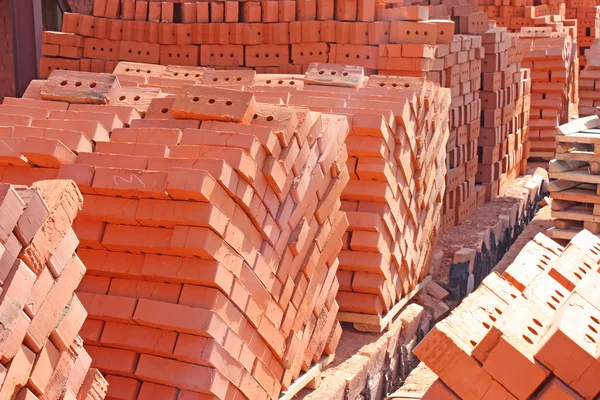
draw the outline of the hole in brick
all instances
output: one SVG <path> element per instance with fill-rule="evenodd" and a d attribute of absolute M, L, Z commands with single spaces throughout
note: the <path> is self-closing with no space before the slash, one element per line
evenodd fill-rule
<path fill-rule="evenodd" d="M 232 101 L 226 101 L 226 106 L 231 106 L 232 105 Z"/>
<path fill-rule="evenodd" d="M 271 80 L 266 80 L 266 83 L 269 84 L 271 83 Z"/>
<path fill-rule="evenodd" d="M 143 53 L 140 51 L 138 51 L 138 55 L 141 55 Z"/>
<path fill-rule="evenodd" d="M 542 323 L 538 320 L 534 318 L 533 321 L 537 326 L 542 327 L 543 327 Z"/>
<path fill-rule="evenodd" d="M 200 74 L 195 74 L 196 79 L 197 78 L 200 77 Z"/>
<path fill-rule="evenodd" d="M 332 75 L 336 75 L 336 72 L 335 71 L 331 71 L 330 75 L 331 74 Z"/>
<path fill-rule="evenodd" d="M 498 315 L 502 315 L 502 311 L 497 308 L 494 309 Z"/>
<path fill-rule="evenodd" d="M 283 80 L 279 80 L 278 83 L 278 84 L 282 84 L 285 82 Z"/>
<path fill-rule="evenodd" d="M 104 48 L 102 47 L 101 46 L 100 51 L 104 51 Z"/>
<path fill-rule="evenodd" d="M 226 82 L 230 80 L 230 78 L 229 77 L 225 77 L 224 79 Z"/>
<path fill-rule="evenodd" d="M 533 344 L 533 342 L 528 336 L 524 335 L 522 335 L 523 339 L 528 342 L 528 343 Z"/>
<path fill-rule="evenodd" d="M 348 52 L 346 55 L 346 58 L 349 58 L 350 56 Z"/>
<path fill-rule="evenodd" d="M 302 52 L 299 53 L 301 54 L 299 55 L 304 56 L 304 53 Z"/>
<path fill-rule="evenodd" d="M 593 322 L 597 324 L 600 324 L 600 320 L 599 320 L 596 318 L 592 316 L 590 317 Z"/>
<path fill-rule="evenodd" d="M 96 82 L 93 82 L 89 84 L 90 88 L 95 88 L 97 86 Z"/>
<path fill-rule="evenodd" d="M 588 324 L 589 329 L 593 331 L 592 332 L 596 333 L 597 335 L 598 331 L 593 326 L 589 325 Z"/>
<path fill-rule="evenodd" d="M 582 276 L 576 272 L 574 274 L 580 281 L 582 278 Z"/>
<path fill-rule="evenodd" d="M 404 86 L 406 88 L 408 88 L 410 85 L 407 83 L 405 83 Z"/>
<path fill-rule="evenodd" d="M 478 343 L 472 340 L 470 340 L 470 344 L 473 346 L 476 346 L 477 344 Z"/>
<path fill-rule="evenodd" d="M 391 86 L 395 88 L 397 87 L 397 83 L 392 83 Z"/>
<path fill-rule="evenodd" d="M 220 57 L 223 57 L 225 55 L 222 53 L 220 53 Z"/>
<path fill-rule="evenodd" d="M 120 96 L 119 99 L 120 100 L 122 101 L 126 99 L 126 96 Z"/>
<path fill-rule="evenodd" d="M 130 68 L 126 68 L 125 72 L 126 70 L 126 72 L 130 72 L 131 69 Z"/>
<path fill-rule="evenodd" d="M 164 108 L 160 111 L 164 114 L 168 113 L 169 109 L 168 111 L 168 108 Z"/>
<path fill-rule="evenodd" d="M 528 330 L 535 335 L 538 335 L 537 331 L 534 329 L 528 326 Z"/>
<path fill-rule="evenodd" d="M 385 30 L 384 35 L 387 36 L 388 34 L 387 30 L 386 32 Z"/>
<path fill-rule="evenodd" d="M 587 271 L 581 267 L 579 267 L 579 269 L 583 274 L 587 274 Z"/>
<path fill-rule="evenodd" d="M 219 80 L 217 79 L 219 78 L 215 77 L 213 78 L 213 82 L 215 82 Z"/>
<path fill-rule="evenodd" d="M 111 48 L 109 48 L 109 52 L 113 52 L 113 49 Z"/>
<path fill-rule="evenodd" d="M 233 58 L 234 56 L 234 54 L 232 53 L 230 53 L 230 57 Z"/>
<path fill-rule="evenodd" d="M 173 76 L 174 74 L 174 76 L 178 76 L 179 73 L 178 72 L 174 72 Z"/>
<path fill-rule="evenodd" d="M 380 83 L 379 85 L 380 87 L 384 87 L 385 85 L 385 83 Z"/>
<path fill-rule="evenodd" d="M 313 54 L 313 52 L 310 52 L 309 55 L 312 56 Z"/>
<path fill-rule="evenodd" d="M 320 75 L 323 75 L 325 71 L 323 70 L 322 70 L 318 72 Z"/>
<path fill-rule="evenodd" d="M 94 50 L 95 52 L 96 48 L 95 46 L 91 48 L 93 49 L 91 50 Z"/>
<path fill-rule="evenodd" d="M 597 341 L 588 334 L 586 334 L 585 337 L 586 338 L 593 343 L 597 343 L 595 342 Z"/>
<path fill-rule="evenodd" d="M 266 120 L 270 122 L 271 121 L 275 118 L 272 116 L 268 116 L 267 115 Z"/>
<path fill-rule="evenodd" d="M 258 58 L 259 58 L 259 54 L 256 54 L 255 57 Z"/>
<path fill-rule="evenodd" d="M 130 53 L 131 55 L 132 51 L 131 48 L 130 50 L 129 48 L 128 53 Z"/>
<path fill-rule="evenodd" d="M 214 53 L 211 53 L 211 57 L 214 57 Z"/>
<path fill-rule="evenodd" d="M 410 35 L 411 32 L 410 31 L 406 31 L 406 35 Z"/>
<path fill-rule="evenodd" d="M 177 57 L 180 57 L 180 53 L 179 54 L 178 52 Z"/>
<path fill-rule="evenodd" d="M 241 77 L 237 77 L 236 80 L 236 81 L 240 81 L 243 79 Z"/>
<path fill-rule="evenodd" d="M 275 58 L 277 58 L 281 57 L 280 56 L 277 52 L 275 56 L 277 57 Z"/>
<path fill-rule="evenodd" d="M 75 83 L 75 85 L 76 87 L 80 87 L 82 84 L 82 82 L 79 82 L 79 81 Z"/>
<path fill-rule="evenodd" d="M 490 320 L 492 320 L 494 322 L 497 320 L 496 317 L 492 316 L 494 315 L 489 315 Z"/>
<path fill-rule="evenodd" d="M 319 51 L 319 55 L 322 55 L 323 54 L 322 51 Z"/>
<path fill-rule="evenodd" d="M 424 35 L 427 36 L 428 34 L 427 30 L 426 32 L 425 30 Z"/>
<path fill-rule="evenodd" d="M 265 57 L 268 58 L 269 56 L 268 52 L 266 55 L 265 53 Z"/>
<path fill-rule="evenodd" d="M 136 96 L 132 99 L 135 101 L 139 101 L 140 100 L 140 96 Z"/>
<path fill-rule="evenodd" d="M 210 99 L 209 98 L 208 103 L 211 104 L 215 103 L 215 99 Z"/>
<path fill-rule="evenodd" d="M 257 119 L 258 117 L 257 113 L 256 115 L 255 113 L 253 116 L 253 119 Z"/>
<path fill-rule="evenodd" d="M 64 80 L 59 84 L 62 86 L 68 85 L 66 84 L 69 83 L 65 80 Z"/>
<path fill-rule="evenodd" d="M 289 83 L 290 85 L 294 85 L 295 83 L 295 81 L 290 81 Z"/>
<path fill-rule="evenodd" d="M 482 322 L 483 326 L 487 329 L 490 329 L 490 325 L 488 323 L 484 322 Z"/>
<path fill-rule="evenodd" d="M 193 102 L 198 102 L 199 101 L 199 97 L 195 97 L 191 100 L 193 100 Z"/>

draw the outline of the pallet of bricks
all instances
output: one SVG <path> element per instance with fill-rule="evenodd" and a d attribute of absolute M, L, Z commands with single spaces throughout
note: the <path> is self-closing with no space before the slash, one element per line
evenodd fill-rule
<path fill-rule="evenodd" d="M 446 147 L 447 155 L 446 162 L 448 170 L 446 177 L 446 191 L 443 214 L 442 232 L 449 230 L 456 224 L 464 221 L 469 217 L 483 199 L 483 188 L 475 188 L 475 176 L 477 172 L 477 140 L 480 130 L 480 106 L 479 91 L 481 84 L 481 66 L 484 50 L 480 36 L 458 34 L 430 44 L 420 41 L 415 43 L 408 35 L 404 37 L 401 44 L 390 44 L 380 45 L 380 74 L 424 77 L 450 89 L 452 97 L 449 122 L 450 135 Z M 477 18 L 465 21 L 457 19 L 462 30 L 474 33 L 485 31 L 488 26 L 482 27 L 481 14 Z M 453 26 L 453 21 L 446 21 Z"/>
<path fill-rule="evenodd" d="M 74 225 L 81 242 L 76 252 L 88 269 L 76 292 L 89 315 L 80 333 L 94 366 L 104 373 L 109 384 L 108 398 L 132 399 L 244 398 L 275 399 L 308 384 L 332 358 L 341 334 L 336 304 L 338 255 L 348 223 L 340 207 L 340 194 L 348 179 L 346 141 L 349 126 L 345 116 L 314 113 L 306 108 L 257 103 L 253 93 L 180 83 L 180 95 L 164 99 L 155 89 L 139 90 L 136 107 L 117 105 L 131 93 L 122 89 L 116 76 L 56 70 L 47 81 L 33 81 L 23 99 L 6 98 L 0 110 L 3 137 L 2 180 L 22 183 L 41 178 L 72 177 L 84 195 L 84 206 Z M 164 100 L 171 102 L 167 119 L 152 119 L 152 111 L 163 117 Z"/>
<path fill-rule="evenodd" d="M 525 27 L 532 27 L 553 26 L 562 25 L 565 19 L 566 13 L 566 6 L 563 1 L 559 1 L 553 4 L 534 5 L 534 0 L 512 0 L 502 3 L 508 3 L 510 4 L 497 5 L 498 1 L 488 0 L 482 0 L 479 7 L 480 11 L 486 12 L 489 18 L 495 21 L 499 27 L 507 28 L 511 32 L 518 32 Z"/>
<path fill-rule="evenodd" d="M 146 1 L 95 0 L 93 15 L 64 13 L 62 32 L 44 32 L 40 68 L 41 77 L 47 77 L 54 69 L 64 69 L 97 72 L 111 72 L 118 61 L 125 61 L 169 65 L 206 66 L 225 68 L 247 67 L 270 73 L 303 73 L 311 62 L 333 62 L 363 66 L 369 75 L 379 69 L 379 44 L 408 42 L 434 44 L 442 40 L 451 39 L 454 29 L 452 21 L 428 20 L 444 6 L 406 6 L 402 3 L 384 3 L 371 0 L 303 1 L 221 1 L 181 3 Z"/>
<path fill-rule="evenodd" d="M 569 0 L 565 2 L 567 5 L 565 17 L 577 21 L 577 38 L 579 61 L 580 68 L 584 69 L 586 62 L 586 52 L 592 45 L 596 39 L 600 38 L 600 1 L 596 0 Z"/>
<path fill-rule="evenodd" d="M 422 399 L 594 399 L 600 392 L 600 365 L 598 361 L 598 344 L 600 340 L 600 297 L 597 289 L 600 285 L 600 239 L 585 230 L 577 234 L 565 248 L 540 233 L 530 241 L 502 275 L 494 273 L 485 279 L 480 287 L 463 301 L 447 318 L 436 325 L 414 350 L 418 358 L 438 376 Z"/>
<path fill-rule="evenodd" d="M 595 234 L 600 234 L 600 193 L 598 189 L 600 182 L 600 119 L 596 116 L 591 116 L 572 121 L 557 128 L 557 147 L 555 159 L 550 162 L 549 177 L 556 180 L 550 182 L 550 196 L 552 200 L 552 228 L 547 232 L 553 239 L 571 239 L 580 229 L 586 229 Z"/>
<path fill-rule="evenodd" d="M 587 49 L 585 53 L 586 57 L 586 64 L 580 72 L 579 87 L 579 117 L 584 117 L 598 114 L 598 108 L 600 105 L 600 96 L 597 95 L 596 86 L 600 89 L 600 49 L 598 40 L 595 40 L 589 49 Z"/>
<path fill-rule="evenodd" d="M 566 122 L 576 113 L 577 102 L 576 83 L 578 72 L 576 52 L 576 44 L 567 32 L 554 32 L 548 27 L 541 28 L 522 28 L 519 34 L 523 58 L 522 66 L 531 70 L 531 105 L 529 125 L 530 129 L 529 133 L 530 147 L 529 157 L 551 160 L 554 156 L 556 135 L 555 127 Z"/>
<path fill-rule="evenodd" d="M 516 36 L 509 36 L 506 28 L 492 27 L 482 35 L 486 53 L 482 68 L 482 89 L 480 93 L 482 110 L 481 132 L 478 142 L 479 146 L 478 151 L 479 163 L 477 169 L 476 183 L 484 185 L 486 193 L 486 200 L 491 200 L 504 192 L 509 183 L 526 170 L 529 147 L 528 136 L 528 126 L 531 97 L 531 81 L 528 69 L 521 69 L 522 53 Z"/>
<path fill-rule="evenodd" d="M 71 226 L 82 206 L 82 196 L 73 181 L 65 180 L 38 181 L 31 187 L 0 183 L 0 312 L 2 327 L 0 342 L 0 399 L 32 400 L 36 399 L 93 400 L 105 399 L 107 384 L 100 372 L 91 366 L 90 354 L 84 349 L 82 340 L 78 333 L 87 315 L 82 303 L 74 292 L 87 270 L 75 251 L 79 242 Z M 37 160 L 43 162 L 43 156 Z"/>
<path fill-rule="evenodd" d="M 333 101 L 337 115 L 315 113 L 302 106 L 287 106 L 290 86 L 326 94 L 343 91 L 330 85 L 352 82 L 353 91 L 366 80 L 362 68 L 314 65 L 306 76 L 256 75 L 254 71 L 225 71 L 122 63 L 116 71 L 120 76 L 55 71 L 47 81 L 33 81 L 23 99 L 5 99 L 5 141 L 12 149 L 2 169 L 2 180 L 21 181 L 43 177 L 72 177 L 85 195 L 84 207 L 74 226 L 81 241 L 78 253 L 89 269 L 77 292 L 90 315 L 81 332 L 95 367 L 107 374 L 110 398 L 145 398 L 151 393 L 161 393 L 160 398 L 184 398 L 200 393 L 223 399 L 243 397 L 288 398 L 319 375 L 320 370 L 330 361 L 341 334 L 335 298 L 340 285 L 335 274 L 344 267 L 366 272 L 353 288 L 376 296 L 382 290 L 395 290 L 397 300 L 413 293 L 426 274 L 430 251 L 439 233 L 439 209 L 444 185 L 444 142 L 449 94 L 429 81 L 380 77 L 352 98 Z M 351 176 L 346 166 L 348 129 L 360 139 L 384 138 L 381 160 L 369 149 L 351 175 L 375 181 L 371 195 L 359 202 L 351 228 L 341 208 L 340 195 Z M 162 89 L 136 86 L 163 73 L 175 77 Z M 358 260 L 336 258 L 342 246 L 354 246 Z M 400 241 L 387 242 L 387 222 L 393 222 Z M 37 152 L 52 154 L 44 165 L 35 162 Z M 365 326 L 377 325 L 382 318 L 375 313 Z M 403 167 L 392 171 L 390 163 L 397 158 Z M 387 274 L 390 265 L 399 266 L 394 275 Z M 272 103 L 256 103 L 257 96 Z M 348 196 L 365 196 L 356 190 Z"/>
<path fill-rule="evenodd" d="M 422 78 L 378 76 L 365 77 L 362 67 L 316 64 L 311 66 L 305 75 L 257 74 L 253 71 L 204 71 L 201 85 L 240 85 L 263 101 L 305 106 L 320 112 L 342 114 L 348 117 L 350 133 L 346 141 L 350 181 L 342 193 L 342 210 L 346 211 L 350 225 L 345 236 L 338 271 L 340 290 L 337 299 L 340 306 L 339 320 L 354 323 L 358 329 L 378 332 L 387 328 L 395 315 L 426 282 L 432 251 L 440 234 L 439 223 L 445 173 L 445 152 L 439 152 L 447 139 L 449 92 Z M 114 72 L 123 79 L 138 79 L 150 71 L 154 74 L 165 73 L 155 70 L 173 68 L 121 63 Z M 172 99 L 153 100 L 145 118 L 164 118 L 170 115 Z M 165 87 L 164 91 L 174 91 L 178 89 Z M 142 80 L 154 78 L 146 76 Z"/>

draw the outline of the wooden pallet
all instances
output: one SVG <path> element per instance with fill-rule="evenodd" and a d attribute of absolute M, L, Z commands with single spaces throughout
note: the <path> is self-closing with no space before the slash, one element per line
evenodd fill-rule
<path fill-rule="evenodd" d="M 432 276 L 427 276 L 424 280 L 415 286 L 411 291 L 392 307 L 388 313 L 383 316 L 348 312 L 338 312 L 338 320 L 341 322 L 347 322 L 352 323 L 355 329 L 362 332 L 370 332 L 379 333 L 388 329 L 394 319 L 417 293 L 428 284 Z"/>
<path fill-rule="evenodd" d="M 321 374 L 334 359 L 334 354 L 326 356 L 323 356 L 320 361 L 316 363 L 305 373 L 300 376 L 297 380 L 292 383 L 288 389 L 280 394 L 279 400 L 290 400 L 300 392 L 304 388 L 315 390 L 320 385 L 321 379 Z"/>
<path fill-rule="evenodd" d="M 550 183 L 551 196 L 553 200 L 551 213 L 553 228 L 547 232 L 554 239 L 570 239 L 578 232 L 583 229 L 587 229 L 596 234 L 600 234 L 600 128 L 600 119 L 594 116 L 580 119 L 561 126 L 557 130 L 557 151 L 556 158 L 549 163 L 549 177 L 555 180 Z"/>

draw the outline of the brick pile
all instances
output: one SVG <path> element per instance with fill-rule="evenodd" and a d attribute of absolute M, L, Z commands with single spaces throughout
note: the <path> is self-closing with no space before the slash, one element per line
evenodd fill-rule
<path fill-rule="evenodd" d="M 110 398 L 143 398 L 154 391 L 182 399 L 197 392 L 228 399 L 237 394 L 274 399 L 315 362 L 334 352 L 342 330 L 337 320 L 337 271 L 356 260 L 336 257 L 343 245 L 363 254 L 365 281 L 355 287 L 376 296 L 382 277 L 394 266 L 397 299 L 426 275 L 431 251 L 439 231 L 439 206 L 443 189 L 444 153 L 435 150 L 444 146 L 449 91 L 421 79 L 378 77 L 365 88 L 362 68 L 315 65 L 305 76 L 255 75 L 255 71 L 223 71 L 126 63 L 118 66 L 119 81 L 115 76 L 55 71 L 48 81 L 33 81 L 23 99 L 7 98 L 0 109 L 5 144 L 1 180 L 22 183 L 43 178 L 74 178 L 85 197 L 84 207 L 74 226 L 81 243 L 77 252 L 89 269 L 77 292 L 89 315 L 81 333 L 95 366 L 107 375 Z M 373 190 L 367 197 L 363 191 L 351 191 L 344 203 L 358 206 L 349 233 L 346 216 L 341 210 L 340 195 L 351 175 L 369 180 Z M 331 110 L 336 114 L 314 112 L 300 105 L 303 101 L 302 88 L 316 109 Z M 380 155 L 355 146 L 368 140 L 380 146 Z M 347 148 L 362 155 L 346 166 Z M 150 78 L 160 79 L 161 87 L 143 87 Z M 403 240 L 390 243 L 388 229 Z M 340 83 L 353 82 L 353 88 L 335 88 Z M 365 262 L 379 257 L 379 264 Z M 344 92 L 348 98 L 332 96 Z"/>
<path fill-rule="evenodd" d="M 598 108 L 600 105 L 600 97 L 596 93 L 596 87 L 600 88 L 600 49 L 598 41 L 596 39 L 585 53 L 586 61 L 585 65 L 580 72 L 579 86 L 579 117 L 584 117 L 598 114 Z"/>
<path fill-rule="evenodd" d="M 479 163 L 477 169 L 476 182 L 486 187 L 486 200 L 492 200 L 497 196 L 503 194 L 510 181 L 526 170 L 529 147 L 528 136 L 529 113 L 531 98 L 531 85 L 530 70 L 521 68 L 522 54 L 517 37 L 509 35 L 506 28 L 491 28 L 482 35 L 486 53 L 482 69 L 482 88 L 480 95 L 482 102 L 482 126 L 478 144 Z"/>
<path fill-rule="evenodd" d="M 341 320 L 356 322 L 356 317 L 347 314 L 368 314 L 380 316 L 408 295 L 427 276 L 432 253 L 440 233 L 440 200 L 444 192 L 445 154 L 440 151 L 448 137 L 448 109 L 450 100 L 449 91 L 422 78 L 406 77 L 372 76 L 366 80 L 361 67 L 314 64 L 304 76 L 291 75 L 255 75 L 255 71 L 204 71 L 202 80 L 203 84 L 228 85 L 233 82 L 267 101 L 273 101 L 308 107 L 316 111 L 348 115 L 351 130 L 346 141 L 349 157 L 348 164 L 350 179 L 342 194 L 342 209 L 347 213 L 350 226 L 344 240 L 338 273 L 340 288 L 338 299 Z M 123 78 L 139 77 L 139 70 L 145 70 L 144 74 L 166 74 L 167 67 L 146 66 L 142 68 L 120 63 L 115 71 L 127 74 Z M 146 119 L 151 114 L 164 119 L 163 107 L 152 107 L 162 113 L 146 113 Z M 141 81 L 152 80 L 153 76 L 145 76 Z M 173 88 L 163 87 L 164 91 L 177 91 Z"/>
<path fill-rule="evenodd" d="M 381 45 L 407 43 L 422 45 L 453 42 L 454 25 L 453 21 L 429 19 L 438 7 L 410 6 L 369 1 L 299 1 L 197 2 L 185 3 L 129 1 L 119 8 L 120 1 L 96 0 L 94 15 L 64 13 L 62 32 L 44 32 L 40 66 L 41 76 L 46 78 L 53 69 L 64 69 L 97 72 L 112 72 L 117 61 L 125 61 L 169 65 L 207 66 L 223 68 L 249 67 L 263 73 L 303 73 L 311 62 L 350 64 L 364 67 L 368 76 L 380 69 L 385 70 L 390 63 L 389 57 L 399 58 L 401 54 L 381 54 Z M 413 69 L 419 62 L 426 64 L 431 63 L 431 56 L 420 55 L 417 47 L 404 50 L 408 57 L 419 57 L 423 60 L 413 60 Z M 129 6 L 140 9 L 140 15 L 132 14 Z M 152 12 L 151 22 L 147 20 Z"/>
<path fill-rule="evenodd" d="M 555 140 L 555 127 L 569 121 L 577 112 L 577 99 L 578 59 L 576 55 L 576 44 L 567 33 L 552 34 L 551 28 L 544 28 L 523 28 L 520 34 L 520 40 L 523 57 L 522 67 L 531 69 L 531 96 L 530 127 L 529 138 L 531 143 L 530 148 L 530 157 L 540 158 L 549 160 L 553 158 L 556 147 Z"/>
<path fill-rule="evenodd" d="M 576 20 L 577 22 L 577 42 L 579 53 L 579 64 L 582 70 L 586 62 L 586 52 L 592 45 L 596 39 L 600 38 L 600 6 L 598 0 L 567 0 L 566 18 Z"/>
<path fill-rule="evenodd" d="M 494 0 L 481 0 L 479 7 L 480 11 L 486 12 L 489 18 L 495 21 L 499 27 L 504 27 L 508 29 L 512 32 L 518 32 L 524 27 L 534 27 L 549 26 L 557 28 L 562 27 L 566 14 L 566 7 L 563 1 L 551 4 L 534 4 L 534 0 L 511 0 L 507 2 L 502 2 L 507 4 L 498 5 Z"/>
<path fill-rule="evenodd" d="M 578 233 L 564 249 L 541 233 L 527 244 L 502 276 L 494 272 L 444 320 L 438 323 L 415 349 L 415 354 L 439 377 L 423 398 L 430 399 L 488 399 L 554 399 L 558 398 L 581 399 L 593 399 L 600 393 L 598 354 L 597 344 L 600 340 L 600 300 L 597 289 L 600 284 L 600 239 L 585 230 Z"/>
<path fill-rule="evenodd" d="M 82 303 L 74 292 L 84 275 L 86 268 L 75 252 L 78 241 L 71 224 L 82 207 L 82 196 L 73 182 L 67 180 L 38 181 L 31 187 L 0 184 L 0 212 L 2 216 L 0 226 L 0 312 L 2 323 L 0 346 L 0 399 L 37 399 L 94 400 L 103 399 L 106 394 L 106 382 L 98 370 L 90 367 L 91 359 L 78 333 L 87 315 Z"/>
<path fill-rule="evenodd" d="M 192 128 L 182 131 L 171 127 L 171 120 L 142 120 L 134 108 L 86 103 L 116 103 L 122 94 L 115 76 L 58 72 L 36 90 L 34 81 L 25 99 L 6 99 L 0 110 L 5 113 L 21 111 L 20 120 L 3 129 L 4 154 L 3 181 L 25 181 L 42 176 L 72 177 L 85 195 L 85 205 L 74 227 L 82 242 L 77 252 L 89 269 L 77 292 L 89 315 L 81 333 L 95 366 L 108 376 L 110 398 L 142 398 L 158 391 L 163 399 L 179 395 L 180 399 L 198 392 L 229 399 L 242 394 L 247 397 L 275 398 L 324 354 L 333 354 L 341 333 L 336 304 L 338 255 L 347 226 L 345 214 L 339 210 L 339 196 L 348 179 L 344 141 L 348 130 L 346 117 L 313 113 L 305 108 L 278 107 L 256 102 L 252 94 L 216 88 L 190 86 L 172 101 L 173 115 L 192 117 L 182 121 Z"/>

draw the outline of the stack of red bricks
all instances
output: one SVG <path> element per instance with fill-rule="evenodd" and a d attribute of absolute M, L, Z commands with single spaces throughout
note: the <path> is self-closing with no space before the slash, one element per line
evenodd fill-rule
<path fill-rule="evenodd" d="M 486 52 L 482 70 L 482 90 L 480 94 L 482 101 L 482 124 L 478 150 L 479 160 L 476 181 L 486 187 L 486 200 L 491 200 L 503 193 L 510 181 L 526 170 L 529 146 L 528 137 L 528 126 L 531 95 L 531 81 L 528 69 L 521 69 L 522 53 L 519 46 L 517 37 L 509 36 L 506 28 L 491 28 L 482 36 Z"/>
<path fill-rule="evenodd" d="M 43 37 L 43 57 L 40 67 L 42 77 L 47 77 L 54 69 L 112 72 L 117 61 L 125 61 L 169 65 L 206 66 L 225 68 L 251 67 L 265 73 L 303 73 L 311 62 L 351 64 L 364 67 L 368 76 L 380 69 L 391 70 L 389 58 L 401 58 L 401 50 L 389 55 L 380 53 L 382 44 L 414 43 L 430 45 L 451 43 L 455 27 L 452 21 L 430 19 L 438 8 L 421 6 L 407 6 L 396 3 L 388 4 L 371 0 L 307 1 L 224 1 L 179 3 L 165 2 L 127 1 L 120 7 L 120 0 L 96 0 L 93 15 L 64 13 L 62 32 L 46 32 Z M 413 70 L 418 63 L 432 64 L 431 48 L 425 54 L 413 49 L 407 49 L 404 56 L 421 58 L 413 61 Z"/>
<path fill-rule="evenodd" d="M 600 240 L 588 231 L 580 231 L 564 249 L 540 233 L 527 244 L 503 275 L 492 274 L 444 320 L 438 323 L 415 349 L 415 353 L 439 378 L 423 398 L 430 399 L 529 399 L 593 399 L 600 393 L 600 365 L 597 360 L 600 340 L 600 297 L 597 290 L 600 285 Z"/>
<path fill-rule="evenodd" d="M 480 10 L 486 12 L 489 18 L 495 21 L 499 27 L 504 27 L 508 29 L 512 32 L 517 32 L 524 27 L 554 26 L 561 25 L 565 18 L 566 12 L 566 8 L 564 2 L 560 1 L 556 3 L 550 4 L 534 5 L 534 0 L 510 0 L 508 4 L 498 5 L 494 0 L 482 0 L 480 3 Z"/>
<path fill-rule="evenodd" d="M 448 108 L 450 101 L 449 91 L 421 78 L 371 76 L 365 87 L 347 101 L 346 112 L 353 113 L 352 126 L 347 142 L 349 157 L 350 180 L 342 195 L 342 209 L 346 211 L 350 225 L 340 257 L 338 302 L 342 311 L 380 315 L 387 313 L 396 303 L 407 296 L 428 274 L 431 257 L 440 235 L 441 212 L 446 170 L 444 148 L 448 135 Z M 389 116 L 376 115 L 384 112 Z"/>
<path fill-rule="evenodd" d="M 592 45 L 596 39 L 600 38 L 600 10 L 599 1 L 595 0 L 567 0 L 566 18 L 577 20 L 577 42 L 579 50 L 579 63 L 581 68 L 585 67 L 586 57 L 585 53 Z"/>
<path fill-rule="evenodd" d="M 577 113 L 577 85 L 576 81 L 579 71 L 576 53 L 576 44 L 568 34 L 553 34 L 550 28 L 523 28 L 520 35 L 520 42 L 523 53 L 523 61 L 522 66 L 531 70 L 532 89 L 529 138 L 531 142 L 530 157 L 549 159 L 553 158 L 556 146 L 555 141 L 555 127 L 569 121 L 571 117 Z"/>
<path fill-rule="evenodd" d="M 201 84 L 243 88 L 264 101 L 308 107 L 315 111 L 347 115 L 351 131 L 345 142 L 349 156 L 348 164 L 350 180 L 342 194 L 342 209 L 347 213 L 350 226 L 345 236 L 338 273 L 340 284 L 338 302 L 342 312 L 382 315 L 418 285 L 427 274 L 433 249 L 439 236 L 441 200 L 444 192 L 445 154 L 438 150 L 444 148 L 448 135 L 448 110 L 450 99 L 449 91 L 423 78 L 407 77 L 372 76 L 367 80 L 361 67 L 315 64 L 310 67 L 305 76 L 257 74 L 253 71 L 236 70 L 220 71 L 202 70 Z M 121 78 L 156 83 L 160 76 L 175 75 L 173 67 L 120 63 L 115 71 Z M 152 100 L 148 109 L 140 109 L 147 118 L 168 118 L 171 114 L 171 98 Z M 177 88 L 162 86 L 162 92 L 175 93 Z M 174 84 L 175 79 L 162 78 L 162 82 Z"/>
<path fill-rule="evenodd" d="M 134 107 L 116 105 L 127 96 L 114 75 L 55 71 L 47 81 L 33 81 L 24 99 L 7 99 L 0 111 L 9 115 L 3 130 L 2 181 L 22 182 L 42 176 L 73 178 L 85 196 L 84 207 L 74 226 L 81 243 L 76 252 L 89 269 L 77 292 L 89 315 L 80 334 L 94 366 L 106 374 L 110 398 L 239 398 L 274 399 L 323 356 L 333 355 L 341 334 L 336 304 L 338 256 L 348 224 L 345 214 L 340 210 L 340 195 L 348 180 L 346 140 L 349 122 L 345 116 L 315 113 L 305 108 L 258 103 L 252 93 L 206 86 L 188 85 L 180 79 L 179 95 L 162 99 L 158 90 L 148 90 L 132 103 L 148 101 L 144 120 Z"/>
<path fill-rule="evenodd" d="M 600 98 L 597 94 L 596 87 L 600 88 L 600 48 L 597 39 L 585 53 L 586 61 L 584 68 L 580 71 L 579 88 L 579 116 L 582 117 L 594 115 L 598 115 L 598 108 L 600 105 Z"/>
<path fill-rule="evenodd" d="M 103 399 L 106 394 L 106 382 L 98 370 L 90 367 L 91 359 L 78 333 L 87 315 L 86 310 L 74 292 L 84 275 L 86 268 L 75 252 L 78 241 L 71 224 L 82 207 L 82 197 L 74 182 L 66 180 L 37 181 L 32 187 L 0 184 L 0 254 L 0 312 L 2 323 L 0 362 L 0 398 L 29 400 L 38 399 L 92 400 Z"/>

